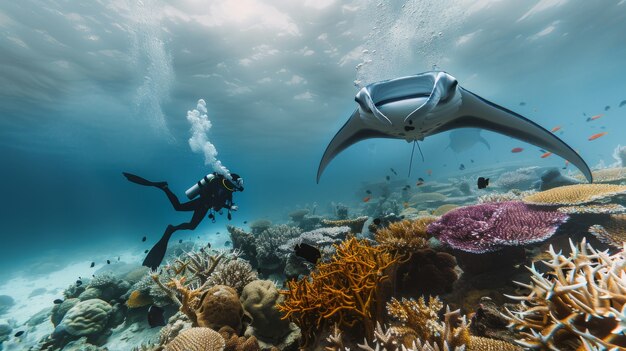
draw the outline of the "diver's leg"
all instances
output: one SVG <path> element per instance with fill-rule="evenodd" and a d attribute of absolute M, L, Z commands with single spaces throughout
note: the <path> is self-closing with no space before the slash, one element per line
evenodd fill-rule
<path fill-rule="evenodd" d="M 151 269 L 156 270 L 163 260 L 167 249 L 168 243 L 173 233 L 178 230 L 185 229 L 195 229 L 202 220 L 208 211 L 208 207 L 199 207 L 194 213 L 190 222 L 180 224 L 176 226 L 168 225 L 162 237 L 152 248 L 147 255 L 142 264 L 144 266 L 150 267 Z"/>
<path fill-rule="evenodd" d="M 176 211 L 195 211 L 198 207 L 198 203 L 200 199 L 198 198 L 189 202 L 181 203 L 175 194 L 170 190 L 168 186 L 163 186 L 165 187 L 160 187 L 166 194 L 169 200 Z"/>

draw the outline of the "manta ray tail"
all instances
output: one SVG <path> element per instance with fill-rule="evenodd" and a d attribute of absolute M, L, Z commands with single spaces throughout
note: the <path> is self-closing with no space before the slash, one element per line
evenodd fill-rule
<path fill-rule="evenodd" d="M 578 153 L 551 132 L 528 119 L 518 114 L 484 99 L 460 87 L 463 103 L 458 117 L 441 126 L 436 132 L 465 127 L 475 127 L 493 131 L 505 135 L 530 143 L 553 153 L 569 161 L 581 171 L 590 183 L 592 182 L 592 174 L 588 166 Z"/>

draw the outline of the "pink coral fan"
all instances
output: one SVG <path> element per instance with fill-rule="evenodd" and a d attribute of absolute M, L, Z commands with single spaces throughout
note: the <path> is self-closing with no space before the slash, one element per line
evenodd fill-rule
<path fill-rule="evenodd" d="M 458 208 L 447 213 L 438 220 L 427 227 L 428 234 L 435 236 L 443 243 L 453 248 L 473 253 L 482 253 L 496 251 L 505 246 L 517 246 L 542 241 L 553 235 L 560 225 L 567 221 L 569 217 L 565 214 L 556 211 L 543 209 L 529 206 L 519 201 L 505 201 L 507 202 L 487 203 Z"/>

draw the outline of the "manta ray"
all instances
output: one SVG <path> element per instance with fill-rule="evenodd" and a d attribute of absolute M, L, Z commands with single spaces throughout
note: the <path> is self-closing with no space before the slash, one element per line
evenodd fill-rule
<path fill-rule="evenodd" d="M 589 167 L 579 154 L 554 134 L 530 120 L 514 112 L 489 101 L 461 87 L 456 78 L 443 71 L 431 71 L 420 74 L 373 83 L 361 89 L 355 97 L 358 106 L 349 119 L 333 138 L 325 150 L 319 165 L 317 175 L 318 184 L 323 172 L 334 157 L 350 146 L 360 141 L 371 138 L 386 138 L 403 139 L 409 142 L 423 141 L 428 136 L 460 128 L 475 128 L 493 131 L 532 144 L 562 157 L 578 168 L 591 184 L 592 175 Z"/>

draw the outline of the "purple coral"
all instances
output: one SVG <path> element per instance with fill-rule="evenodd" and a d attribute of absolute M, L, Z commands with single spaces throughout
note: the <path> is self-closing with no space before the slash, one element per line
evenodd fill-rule
<path fill-rule="evenodd" d="M 458 208 L 447 213 L 437 221 L 430 224 L 427 229 L 428 233 L 436 237 L 443 243 L 453 248 L 473 253 L 482 253 L 496 251 L 505 246 L 517 246 L 542 241 L 552 236 L 559 226 L 568 220 L 568 215 L 559 212 L 531 207 L 519 201 L 506 201 L 508 202 L 487 203 Z"/>

